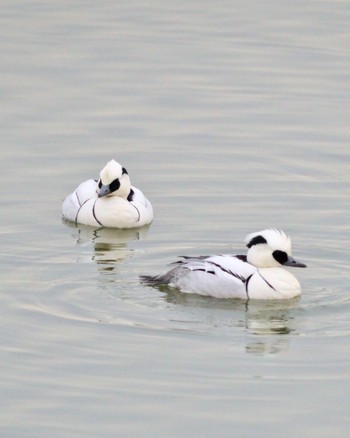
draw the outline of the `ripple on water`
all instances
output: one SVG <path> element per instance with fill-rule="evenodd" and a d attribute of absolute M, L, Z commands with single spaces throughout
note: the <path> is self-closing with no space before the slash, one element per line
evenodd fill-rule
<path fill-rule="evenodd" d="M 295 271 L 303 286 L 303 294 L 301 300 L 244 303 L 238 300 L 223 300 L 184 294 L 168 289 L 146 287 L 139 282 L 139 273 L 164 269 L 166 261 L 173 259 L 173 252 L 184 253 L 189 250 L 184 247 L 173 248 L 153 247 L 153 242 L 145 240 L 142 248 L 134 243 L 146 238 L 148 229 L 122 231 L 81 226 L 76 227 L 69 224 L 74 245 L 69 252 L 49 256 L 36 272 L 41 293 L 26 295 L 26 309 L 65 319 L 150 328 L 161 330 L 179 330 L 208 335 L 241 336 L 243 332 L 255 337 L 302 336 L 314 337 L 325 336 L 344 336 L 349 333 L 350 309 L 349 301 L 342 291 L 338 273 L 339 267 L 335 262 L 315 256 L 306 261 L 306 249 L 302 255 L 310 269 Z M 25 261 L 35 263 L 35 254 L 28 253 Z M 54 270 L 57 274 L 56 278 L 49 278 Z M 333 289 L 321 283 L 334 284 Z M 61 272 L 66 272 L 63 279 Z M 315 254 L 320 251 L 316 247 Z"/>

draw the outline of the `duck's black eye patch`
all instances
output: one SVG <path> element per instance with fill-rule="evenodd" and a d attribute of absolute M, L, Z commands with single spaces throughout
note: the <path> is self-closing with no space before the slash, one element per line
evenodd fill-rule
<path fill-rule="evenodd" d="M 122 170 L 122 174 L 128 174 L 127 170 L 123 167 Z"/>
<path fill-rule="evenodd" d="M 120 185 L 120 182 L 118 178 L 114 180 L 109 186 L 111 192 L 113 192 L 119 189 Z"/>
<path fill-rule="evenodd" d="M 247 245 L 248 248 L 250 248 L 254 245 L 261 244 L 266 244 L 267 242 L 267 241 L 263 236 L 259 235 L 251 239 L 251 240 Z"/>
<path fill-rule="evenodd" d="M 100 179 L 98 182 L 98 188 L 101 188 L 102 186 L 102 182 Z"/>
<path fill-rule="evenodd" d="M 286 252 L 278 250 L 275 250 L 272 254 L 275 260 L 282 265 L 288 261 L 288 256 Z"/>

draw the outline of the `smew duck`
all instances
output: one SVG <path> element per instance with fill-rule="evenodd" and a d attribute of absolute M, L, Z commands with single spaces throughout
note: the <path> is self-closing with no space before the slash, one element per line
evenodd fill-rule
<path fill-rule="evenodd" d="M 298 267 L 306 267 L 306 265 L 294 259 L 291 254 L 291 239 L 282 231 L 275 229 L 268 229 L 250 234 L 244 239 L 248 250 L 247 255 L 233 255 L 229 254 L 221 255 L 190 257 L 186 256 L 173 263 L 174 267 L 164 274 L 156 276 L 144 276 L 140 278 L 148 285 L 166 285 L 186 293 L 191 293 L 219 298 L 260 299 L 290 299 L 301 295 L 301 287 L 299 281 L 288 271 L 281 266 Z"/>
<path fill-rule="evenodd" d="M 114 160 L 110 160 L 101 171 L 99 180 L 90 179 L 82 183 L 70 194 L 65 199 L 62 206 L 62 212 L 63 218 L 73 222 L 98 227 L 127 228 L 132 228 L 141 227 L 151 223 L 154 217 L 152 205 L 140 190 L 132 186 L 130 180 L 128 173 L 124 167 Z"/>

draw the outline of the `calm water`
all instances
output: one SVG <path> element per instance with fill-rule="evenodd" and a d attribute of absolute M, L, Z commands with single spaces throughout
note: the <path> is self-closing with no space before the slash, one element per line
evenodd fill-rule
<path fill-rule="evenodd" d="M 1 7 L 1 105 L 0 109 L 2 214 L 1 235 L 1 388 L 0 428 L 2 437 L 190 437 L 275 436 L 344 437 L 349 431 L 350 376 L 349 221 L 350 148 L 349 105 L 350 81 L 350 5 L 348 1 L 266 2 L 225 1 L 213 2 L 186 1 L 72 2 L 4 0 Z M 249 303 L 188 296 L 141 286 L 138 275 L 161 273 L 176 256 L 245 251 L 242 241 L 247 233 L 273 226 L 282 228 L 292 235 L 294 255 L 308 264 L 308 269 L 295 271 L 304 288 L 301 301 L 282 303 Z M 152 201 L 157 217 L 150 228 L 135 231 L 98 230 L 61 223 L 61 201 L 80 181 L 95 176 L 112 156 L 128 169 L 133 184 L 141 188 Z"/>

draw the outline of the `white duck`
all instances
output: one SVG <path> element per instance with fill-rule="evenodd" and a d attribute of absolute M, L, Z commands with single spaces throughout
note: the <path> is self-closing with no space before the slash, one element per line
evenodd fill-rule
<path fill-rule="evenodd" d="M 145 276 L 141 277 L 146 284 L 153 285 L 166 285 L 176 288 L 185 293 L 192 293 L 220 298 L 261 299 L 288 299 L 296 297 L 302 293 L 299 281 L 289 272 L 281 267 L 283 266 L 306 267 L 306 265 L 295 260 L 291 255 L 291 240 L 283 231 L 272 229 L 267 229 L 262 231 L 250 234 L 245 239 L 248 249 L 247 256 L 239 255 L 222 255 L 191 257 L 184 257 L 179 261 L 173 263 L 178 265 L 166 273 L 155 277 Z"/>
<path fill-rule="evenodd" d="M 153 209 L 151 204 L 139 189 L 131 186 L 130 179 L 126 169 L 114 160 L 110 160 L 100 173 L 100 178 L 98 181 L 91 179 L 80 184 L 64 201 L 62 207 L 62 213 L 64 218 L 73 222 L 100 227 L 125 228 L 134 228 L 143 226 L 151 223 L 153 219 Z"/>

